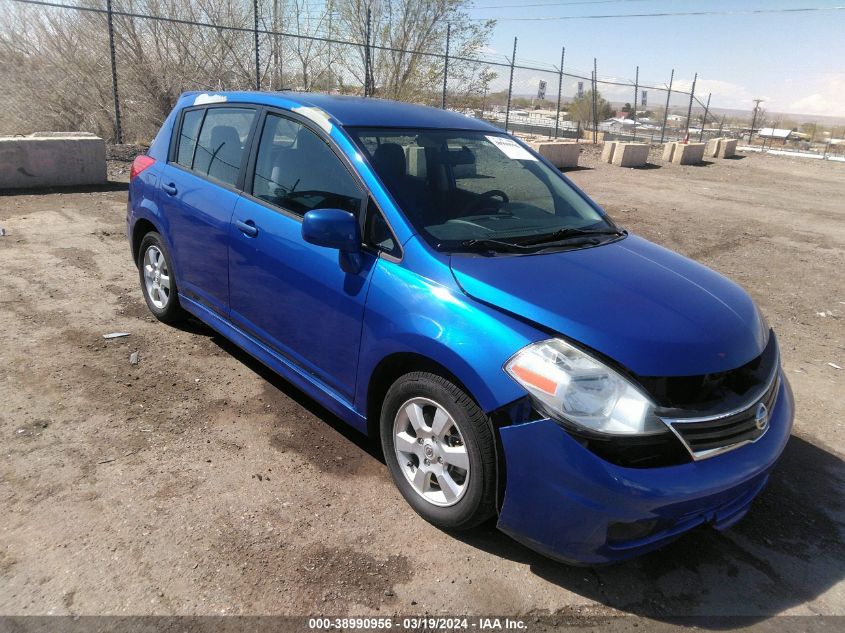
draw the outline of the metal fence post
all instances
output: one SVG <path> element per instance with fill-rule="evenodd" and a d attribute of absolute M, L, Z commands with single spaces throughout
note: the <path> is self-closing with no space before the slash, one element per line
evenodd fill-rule
<path fill-rule="evenodd" d="M 751 145 L 753 137 L 755 125 L 756 125 L 757 116 L 759 109 L 759 104 L 764 100 L 760 99 L 754 99 L 755 103 L 755 107 L 753 112 L 753 116 L 750 133 L 749 134 L 749 145 Z M 765 138 L 764 143 L 765 145 Z"/>
<path fill-rule="evenodd" d="M 695 87 L 697 79 L 697 73 L 695 73 L 693 82 L 691 90 L 687 116 L 685 138 L 687 134 L 688 136 L 690 126 L 691 110 L 694 97 Z"/>
<path fill-rule="evenodd" d="M 598 113 L 597 90 L 598 83 L 597 74 L 597 61 L 594 57 L 594 66 L 592 79 L 593 81 L 592 92 L 593 138 L 593 143 L 597 145 L 598 139 L 597 133 L 598 133 L 597 125 L 598 127 Z"/>
<path fill-rule="evenodd" d="M 674 76 L 674 69 L 672 69 L 668 90 L 665 109 L 664 114 L 664 118 L 661 132 L 661 136 L 660 143 L 663 144 L 664 142 L 666 126 L 668 118 L 669 110 L 670 99 L 671 95 Z"/>
<path fill-rule="evenodd" d="M 700 143 L 703 139 L 704 128 L 706 125 L 707 116 L 709 112 L 709 107 L 712 94 L 713 93 L 709 93 L 705 108 L 700 135 L 699 136 L 699 141 Z"/>
<path fill-rule="evenodd" d="M 253 0 L 254 16 L 254 38 L 255 60 L 255 87 L 256 91 L 260 91 L 261 88 L 260 83 L 260 64 L 259 41 L 259 36 L 258 29 L 259 25 L 258 6 L 258 0 Z"/>
<path fill-rule="evenodd" d="M 328 17 L 328 63 L 327 67 L 328 73 L 327 86 L 327 90 L 330 94 L 332 92 L 333 84 L 332 56 L 333 24 L 333 18 L 334 8 L 331 0 L 330 0 L 327 7 Z"/>
<path fill-rule="evenodd" d="M 446 45 L 444 67 L 443 87 L 441 105 L 442 110 L 446 108 L 446 103 L 447 87 L 450 44 L 451 28 L 451 24 L 447 23 Z"/>
<path fill-rule="evenodd" d="M 370 66 L 371 62 L 370 57 L 371 20 L 371 11 L 368 6 L 366 16 L 365 44 L 364 75 L 364 97 L 369 97 L 370 79 Z"/>
<path fill-rule="evenodd" d="M 122 144 L 123 140 L 122 125 L 119 98 L 114 35 L 113 18 L 112 0 L 107 0 L 107 21 L 109 41 L 111 70 L 114 107 L 114 125 L 115 139 L 117 144 Z"/>
<path fill-rule="evenodd" d="M 506 108 L 505 129 L 506 133 L 508 128 L 512 94 L 513 80 L 515 61 L 517 46 L 517 37 L 514 38 L 513 54 L 511 59 L 508 92 Z"/>
<path fill-rule="evenodd" d="M 565 47 L 562 47 L 561 59 L 559 71 L 559 81 L 557 99 L 557 103 L 555 125 L 555 139 L 558 139 L 559 126 L 559 122 L 561 107 L 563 70 L 565 55 Z"/>
<path fill-rule="evenodd" d="M 633 140 L 636 141 L 637 125 L 637 110 L 638 90 L 638 86 L 639 66 L 636 67 L 635 82 L 634 98 L 633 107 L 633 119 L 634 123 L 633 134 Z"/>

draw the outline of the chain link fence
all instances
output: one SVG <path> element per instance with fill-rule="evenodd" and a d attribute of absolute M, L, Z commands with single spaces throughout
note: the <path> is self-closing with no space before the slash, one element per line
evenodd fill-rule
<path fill-rule="evenodd" d="M 562 47 L 560 59 L 540 61 L 520 58 L 516 37 L 510 55 L 479 55 L 477 49 L 465 51 L 458 36 L 462 25 L 447 23 L 444 49 L 393 47 L 365 4 L 347 3 L 345 12 L 328 5 L 292 13 L 278 0 L 0 0 L 0 61 L 7 76 L 7 94 L 12 94 L 0 133 L 19 133 L 44 129 L 93 131 L 113 142 L 150 140 L 182 92 L 189 90 L 295 90 L 382 97 L 455 110 L 485 120 L 512 133 L 539 138 L 579 139 L 584 141 L 631 140 L 655 143 L 689 137 L 691 141 L 748 132 L 712 114 L 711 96 L 695 93 L 695 84 L 672 75 L 665 82 L 641 79 L 638 67 L 632 79 L 600 75 L 597 60 L 588 72 L 566 68 L 566 51 Z"/>

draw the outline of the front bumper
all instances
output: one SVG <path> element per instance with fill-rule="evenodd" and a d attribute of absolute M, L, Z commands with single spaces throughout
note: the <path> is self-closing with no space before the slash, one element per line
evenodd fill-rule
<path fill-rule="evenodd" d="M 756 442 L 712 458 L 670 467 L 636 469 L 617 466 L 603 460 L 582 446 L 552 420 L 545 419 L 500 429 L 507 470 L 505 495 L 498 522 L 498 528 L 530 548 L 552 558 L 575 564 L 592 565 L 619 561 L 655 549 L 696 526 L 707 523 L 724 530 L 744 516 L 752 501 L 763 488 L 790 435 L 794 413 L 794 400 L 786 377 L 782 375 L 781 384 L 768 431 Z"/>

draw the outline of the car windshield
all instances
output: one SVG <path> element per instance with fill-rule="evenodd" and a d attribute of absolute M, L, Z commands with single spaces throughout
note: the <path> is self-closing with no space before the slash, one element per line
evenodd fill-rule
<path fill-rule="evenodd" d="M 442 250 L 457 250 L 474 245 L 500 246 L 546 243 L 585 240 L 585 234 L 610 239 L 621 234 L 611 221 L 589 203 L 554 169 L 549 167 L 507 135 L 487 132 L 416 129 L 356 128 L 349 131 L 413 226 L 431 243 Z"/>

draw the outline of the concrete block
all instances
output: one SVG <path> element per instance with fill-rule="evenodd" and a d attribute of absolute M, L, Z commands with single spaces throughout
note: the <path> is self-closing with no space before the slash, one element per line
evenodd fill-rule
<path fill-rule="evenodd" d="M 675 142 L 669 142 L 664 145 L 662 159 L 667 162 L 671 162 L 672 161 L 677 143 Z"/>
<path fill-rule="evenodd" d="M 581 149 L 579 144 L 570 142 L 531 142 L 531 147 L 555 166 L 560 169 L 577 167 Z"/>
<path fill-rule="evenodd" d="M 425 153 L 425 148 L 420 146 L 408 146 L 404 148 L 406 156 L 407 168 L 407 173 L 412 176 L 423 178 L 427 177 L 427 165 Z"/>
<path fill-rule="evenodd" d="M 77 133 L 38 133 L 25 137 L 0 137 L 0 189 L 104 184 L 107 180 L 105 141 L 93 134 Z"/>
<path fill-rule="evenodd" d="M 682 165 L 689 165 L 698 164 L 703 161 L 705 148 L 705 143 L 687 143 L 689 144 L 678 143 L 675 150 L 672 163 Z"/>
<path fill-rule="evenodd" d="M 707 157 L 717 157 L 719 153 L 721 143 L 726 139 L 719 138 L 714 138 L 707 141 L 705 150 L 704 155 Z"/>
<path fill-rule="evenodd" d="M 737 139 L 723 139 L 719 147 L 718 158 L 730 158 L 736 156 Z"/>
<path fill-rule="evenodd" d="M 592 143 L 593 139 L 593 130 L 581 130 L 580 138 L 588 143 Z M 600 132 L 596 132 L 596 142 L 600 144 L 604 142 L 604 132 L 598 131 Z"/>
<path fill-rule="evenodd" d="M 616 147 L 618 143 L 617 141 L 604 142 L 601 159 L 603 161 L 601 162 L 612 163 Z"/>
<path fill-rule="evenodd" d="M 613 155 L 613 164 L 622 167 L 643 167 L 647 163 L 650 145 L 643 143 L 618 143 Z"/>

